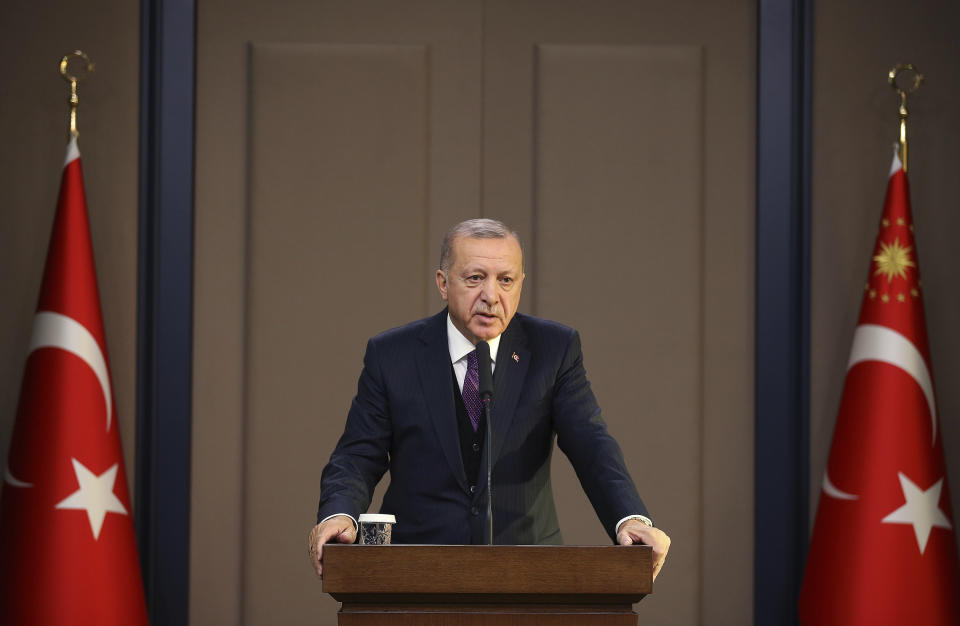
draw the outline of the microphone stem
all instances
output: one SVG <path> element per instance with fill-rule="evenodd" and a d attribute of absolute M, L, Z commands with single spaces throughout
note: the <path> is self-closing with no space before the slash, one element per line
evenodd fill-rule
<path fill-rule="evenodd" d="M 493 444 L 492 433 L 490 409 L 490 398 L 488 397 L 483 400 L 485 416 L 486 426 L 487 474 L 487 488 L 488 496 L 487 515 L 489 530 L 489 545 L 494 545 L 493 519 L 492 512 L 492 464 L 493 460 L 492 451 Z"/>

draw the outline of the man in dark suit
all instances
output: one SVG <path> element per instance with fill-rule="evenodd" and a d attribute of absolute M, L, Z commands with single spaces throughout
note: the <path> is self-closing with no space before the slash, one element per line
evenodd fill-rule
<path fill-rule="evenodd" d="M 494 383 L 491 410 L 493 469 L 493 526 L 496 544 L 560 544 L 561 537 L 549 478 L 554 433 L 610 537 L 619 544 L 646 543 L 654 548 L 654 578 L 662 566 L 671 540 L 652 524 L 625 466 L 620 448 L 608 433 L 584 370 L 578 332 L 563 325 L 516 313 L 524 277 L 520 238 L 500 222 L 480 218 L 453 226 L 444 239 L 435 283 L 448 307 L 436 315 L 378 335 L 368 342 L 364 366 L 343 434 L 322 474 L 318 521 L 308 538 L 310 558 L 319 576 L 322 572 L 322 546 L 329 541 L 353 543 L 356 537 L 356 517 L 368 508 L 375 486 L 388 468 L 392 478 L 381 509 L 399 517 L 392 536 L 396 543 L 484 544 L 488 535 L 485 424 L 477 389 L 478 354 L 474 347 L 480 341 L 488 342 Z"/>

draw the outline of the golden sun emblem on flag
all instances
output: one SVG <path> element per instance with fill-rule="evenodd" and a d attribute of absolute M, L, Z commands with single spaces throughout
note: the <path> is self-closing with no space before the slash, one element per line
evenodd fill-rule
<path fill-rule="evenodd" d="M 877 269 L 874 275 L 884 275 L 889 283 L 895 275 L 906 279 L 907 268 L 916 266 L 914 262 L 910 260 L 909 255 L 912 249 L 910 246 L 901 246 L 898 238 L 892 243 L 881 242 L 881 252 L 873 257 L 877 265 Z"/>

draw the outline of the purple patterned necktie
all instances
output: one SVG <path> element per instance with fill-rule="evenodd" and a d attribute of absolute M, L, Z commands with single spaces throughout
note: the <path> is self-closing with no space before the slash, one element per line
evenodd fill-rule
<path fill-rule="evenodd" d="M 483 409 L 478 390 L 479 381 L 478 368 L 478 358 L 476 349 L 467 355 L 467 360 L 468 366 L 462 389 L 462 397 L 475 433 L 478 430 Z"/>

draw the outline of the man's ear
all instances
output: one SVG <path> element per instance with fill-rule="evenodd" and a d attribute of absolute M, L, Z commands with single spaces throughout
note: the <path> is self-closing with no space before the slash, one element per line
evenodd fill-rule
<path fill-rule="evenodd" d="M 444 271 L 440 269 L 438 269 L 435 276 L 437 287 L 443 301 L 447 301 L 447 277 Z"/>

